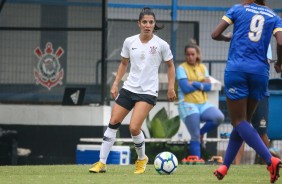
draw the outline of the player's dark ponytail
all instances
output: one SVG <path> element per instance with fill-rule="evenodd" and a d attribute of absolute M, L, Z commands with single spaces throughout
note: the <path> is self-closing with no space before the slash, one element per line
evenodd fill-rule
<path fill-rule="evenodd" d="M 257 3 L 257 4 L 265 6 L 265 0 L 245 0 L 243 4 L 246 4 Z"/>
<path fill-rule="evenodd" d="M 265 5 L 265 0 L 255 0 L 256 3 L 261 5 Z"/>
<path fill-rule="evenodd" d="M 139 15 L 139 21 L 141 21 L 145 14 L 146 15 L 152 15 L 154 18 L 156 22 L 156 20 L 155 15 L 151 8 L 147 7 L 144 7 L 141 11 Z M 160 29 L 164 28 L 164 25 L 160 26 L 159 26 L 156 24 L 155 23 L 154 31 L 160 30 Z"/>

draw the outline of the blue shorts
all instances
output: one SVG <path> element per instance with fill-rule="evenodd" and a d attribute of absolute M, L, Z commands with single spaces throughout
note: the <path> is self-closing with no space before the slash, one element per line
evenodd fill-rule
<path fill-rule="evenodd" d="M 253 74 L 244 72 L 232 71 L 225 71 L 224 76 L 224 90 L 227 97 L 232 100 L 237 100 L 247 98 L 249 98 L 257 100 L 263 99 L 267 94 L 268 84 L 268 76 Z"/>
<path fill-rule="evenodd" d="M 207 109 L 214 106 L 210 103 L 197 104 L 185 102 L 183 101 L 178 104 L 178 108 L 179 114 L 183 122 L 185 122 L 186 117 L 192 114 L 196 113 L 201 114 Z"/>

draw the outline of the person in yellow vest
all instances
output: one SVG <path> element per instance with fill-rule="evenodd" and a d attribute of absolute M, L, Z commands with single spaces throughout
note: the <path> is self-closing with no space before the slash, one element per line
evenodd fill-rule
<path fill-rule="evenodd" d="M 207 91 L 211 91 L 213 87 L 210 81 L 209 74 L 207 69 L 203 63 L 202 65 L 202 57 L 200 48 L 193 40 L 189 45 L 185 46 L 184 53 L 185 51 L 185 61 L 177 67 L 176 71 L 176 75 L 178 87 L 178 108 L 179 114 L 182 120 L 185 124 L 191 137 L 189 148 L 190 156 L 198 156 L 196 157 L 200 162 L 204 161 L 201 158 L 201 146 L 203 135 L 208 132 L 218 127 L 224 120 L 224 116 L 222 112 L 216 107 L 212 104 L 208 102 Z M 181 161 L 184 163 L 189 161 L 189 156 Z M 202 129 L 200 125 L 203 121 L 205 123 L 202 127 Z"/>

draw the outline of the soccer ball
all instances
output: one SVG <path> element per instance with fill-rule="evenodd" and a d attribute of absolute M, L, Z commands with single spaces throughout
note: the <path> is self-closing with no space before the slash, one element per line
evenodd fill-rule
<path fill-rule="evenodd" d="M 160 174 L 170 174 L 174 173 L 177 169 L 178 163 L 178 161 L 176 157 L 173 153 L 169 152 L 161 152 L 155 157 L 154 164 L 155 170 Z"/>

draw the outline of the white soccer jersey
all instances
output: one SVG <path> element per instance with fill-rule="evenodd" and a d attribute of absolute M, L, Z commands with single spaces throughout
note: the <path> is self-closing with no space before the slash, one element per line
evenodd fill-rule
<path fill-rule="evenodd" d="M 144 44 L 140 41 L 139 34 L 125 39 L 121 53 L 121 56 L 125 58 L 129 58 L 131 65 L 129 75 L 127 79 L 124 83 L 123 88 L 124 88 L 134 93 L 154 95 L 152 96 L 158 96 L 159 83 L 158 72 L 159 67 L 162 61 L 170 61 L 173 57 L 168 43 L 163 40 L 157 36 L 153 35 L 152 39 L 148 42 Z"/>

